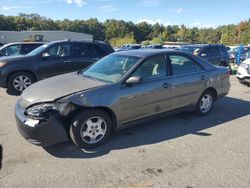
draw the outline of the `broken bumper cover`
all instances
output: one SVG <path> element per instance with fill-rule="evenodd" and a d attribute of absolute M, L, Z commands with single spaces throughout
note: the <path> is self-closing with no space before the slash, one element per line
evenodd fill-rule
<path fill-rule="evenodd" d="M 67 133 L 63 125 L 60 115 L 58 114 L 52 116 L 47 120 L 34 120 L 29 118 L 25 115 L 24 111 L 21 106 L 19 100 L 16 105 L 15 112 L 16 121 L 18 130 L 23 137 L 28 141 L 33 144 L 40 146 L 46 146 L 61 142 L 68 141 L 68 138 Z"/>

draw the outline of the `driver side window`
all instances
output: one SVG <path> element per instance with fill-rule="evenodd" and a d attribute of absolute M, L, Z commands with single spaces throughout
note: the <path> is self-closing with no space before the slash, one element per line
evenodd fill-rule
<path fill-rule="evenodd" d="M 141 76 L 143 81 L 147 81 L 164 77 L 167 75 L 166 72 L 166 64 L 165 57 L 163 56 L 157 56 L 152 58 L 151 58 L 143 62 L 136 70 L 133 74 L 133 76 Z"/>
<path fill-rule="evenodd" d="M 70 56 L 70 44 L 57 44 L 55 45 L 49 49 L 46 53 L 47 53 L 49 57 L 65 57 Z"/>

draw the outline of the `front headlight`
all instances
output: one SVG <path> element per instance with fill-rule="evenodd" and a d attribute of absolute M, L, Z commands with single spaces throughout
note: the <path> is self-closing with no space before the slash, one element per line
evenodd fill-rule
<path fill-rule="evenodd" d="M 35 105 L 31 107 L 26 110 L 27 115 L 34 117 L 44 117 L 46 118 L 47 116 L 57 112 L 61 112 L 66 108 L 67 104 L 68 103 L 43 103 L 45 104 L 41 104 Z"/>
<path fill-rule="evenodd" d="M 3 67 L 6 63 L 7 62 L 0 62 L 0 67 Z"/>

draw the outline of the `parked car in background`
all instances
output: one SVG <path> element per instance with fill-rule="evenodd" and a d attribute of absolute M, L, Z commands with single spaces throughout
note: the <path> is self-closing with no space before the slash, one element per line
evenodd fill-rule
<path fill-rule="evenodd" d="M 139 44 L 126 44 L 122 46 L 123 47 L 117 48 L 114 50 L 116 51 L 121 51 L 134 50 L 142 48 L 141 47 L 141 45 Z"/>
<path fill-rule="evenodd" d="M 44 42 L 18 42 L 14 43 L 11 43 L 4 45 L 0 47 L 0 57 L 5 56 L 12 56 L 21 55 L 25 55 L 32 51 L 38 47 L 46 43 Z"/>
<path fill-rule="evenodd" d="M 250 58 L 250 56 L 248 55 L 250 52 L 250 46 L 244 46 L 241 48 L 240 55 L 240 62 L 242 62 L 248 58 Z M 229 51 L 230 59 L 231 62 L 235 62 L 238 57 L 239 53 L 238 55 L 240 48 L 241 47 L 238 47 L 234 49 Z"/>
<path fill-rule="evenodd" d="M 250 58 L 248 58 L 239 65 L 237 73 L 237 78 L 239 79 L 240 83 L 244 83 L 242 84 L 248 83 L 249 85 L 250 81 Z"/>
<path fill-rule="evenodd" d="M 154 44 L 152 45 L 145 46 L 142 48 L 147 49 L 164 49 L 163 45 L 159 44 Z"/>
<path fill-rule="evenodd" d="M 186 45 L 181 47 L 180 50 L 189 53 L 199 56 L 203 58 L 213 64 L 216 65 L 227 67 L 229 66 L 229 54 L 226 47 L 224 45 L 214 44 L 200 44 L 198 45 Z"/>
<path fill-rule="evenodd" d="M 12 93 L 20 94 L 23 90 L 35 82 L 42 79 L 69 72 L 80 70 L 86 67 L 95 62 L 101 58 L 114 51 L 112 47 L 108 44 L 101 42 L 93 41 L 95 42 L 75 41 L 55 41 L 43 45 L 24 56 L 18 56 L 6 58 L 0 58 L 0 86 L 8 89 Z"/>
<path fill-rule="evenodd" d="M 200 115 L 207 115 L 212 109 L 215 101 L 229 92 L 230 85 L 229 80 L 229 70 L 224 67 L 214 66 L 203 59 L 183 52 L 171 50 L 132 50 L 114 53 L 102 59 L 83 71 L 61 75 L 38 82 L 28 88 L 23 92 L 16 105 L 16 119 L 19 132 L 30 142 L 37 145 L 44 146 L 66 141 L 69 135 L 76 145 L 82 148 L 90 148 L 95 147 L 102 143 L 110 136 L 113 131 L 122 129 L 126 127 L 174 113 L 182 111 L 194 109 Z"/>

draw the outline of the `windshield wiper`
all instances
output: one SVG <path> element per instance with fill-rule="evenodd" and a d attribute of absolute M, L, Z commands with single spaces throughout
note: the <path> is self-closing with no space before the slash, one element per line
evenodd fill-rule
<path fill-rule="evenodd" d="M 107 83 L 111 83 L 113 82 L 109 81 L 98 78 L 88 75 L 81 75 L 84 77 L 97 81 L 101 81 Z"/>

